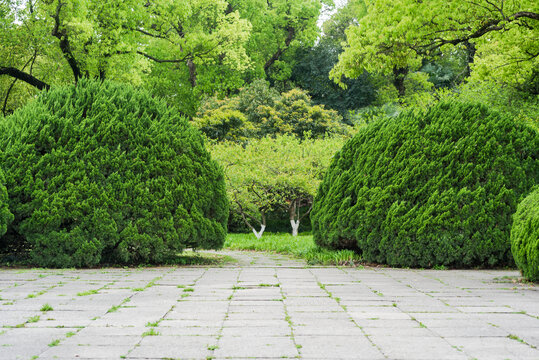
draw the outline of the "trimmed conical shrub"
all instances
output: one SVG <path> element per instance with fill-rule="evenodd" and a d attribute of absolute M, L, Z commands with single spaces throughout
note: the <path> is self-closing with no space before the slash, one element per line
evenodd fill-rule
<path fill-rule="evenodd" d="M 520 203 L 514 216 L 511 232 L 511 247 L 515 262 L 521 271 L 524 277 L 532 281 L 539 281 L 539 187 L 538 187 Z"/>
<path fill-rule="evenodd" d="M 13 216 L 9 210 L 8 205 L 8 197 L 6 188 L 4 185 L 5 181 L 3 173 L 0 168 L 0 237 L 6 233 L 7 227 L 11 222 L 13 220 Z M 1 241 L 0 244 L 1 247 Z"/>
<path fill-rule="evenodd" d="M 187 247 L 218 248 L 222 246 L 226 233 L 228 206 L 222 169 L 209 157 L 200 134 L 163 102 L 152 98 L 147 92 L 135 90 L 126 85 L 80 80 L 78 85 L 60 88 L 44 93 L 24 108 L 5 119 L 0 126 L 0 159 L 5 171 L 10 208 L 16 217 L 6 235 L 8 243 L 25 242 L 34 264 L 44 266 L 88 266 L 106 263 L 159 263 Z"/>
<path fill-rule="evenodd" d="M 315 242 L 324 247 L 354 249 L 362 253 L 366 261 L 389 264 L 394 266 L 429 267 L 440 265 L 460 267 L 477 266 L 495 266 L 511 264 L 510 233 L 512 218 L 519 200 L 539 179 L 539 136 L 534 130 L 514 122 L 501 114 L 491 112 L 486 106 L 454 103 L 441 103 L 423 113 L 406 112 L 394 119 L 381 120 L 362 129 L 335 157 L 319 189 L 311 216 Z"/>

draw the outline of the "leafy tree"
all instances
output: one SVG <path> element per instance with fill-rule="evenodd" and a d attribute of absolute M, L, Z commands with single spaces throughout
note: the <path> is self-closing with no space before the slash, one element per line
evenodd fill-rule
<path fill-rule="evenodd" d="M 514 258 L 517 265 L 527 279 L 531 281 L 539 281 L 539 186 L 527 196 L 519 205 L 515 214 L 511 231 L 511 247 Z"/>
<path fill-rule="evenodd" d="M 360 129 L 355 137 L 344 145 L 333 161 L 318 191 L 311 217 L 315 241 L 320 245 L 332 248 L 346 248 L 358 250 L 366 260 L 398 266 L 431 267 L 436 265 L 455 266 L 495 266 L 511 264 L 509 233 L 518 200 L 539 182 L 539 134 L 534 130 L 482 105 L 448 102 L 442 102 L 424 111 L 407 111 L 392 119 L 381 119 Z"/>
<path fill-rule="evenodd" d="M 188 124 L 187 120 L 145 91 L 136 91 L 129 86 L 81 79 L 78 84 L 54 89 L 43 93 L 35 100 L 0 123 L 0 161 L 5 171 L 10 207 L 15 217 L 3 240 L 3 245 L 20 244 L 31 250 L 32 261 L 39 266 L 90 266 L 106 263 L 130 264 L 152 262 L 159 263 L 189 247 L 220 248 L 225 240 L 228 206 L 222 169 L 210 158 L 200 134 Z"/>
<path fill-rule="evenodd" d="M 300 138 L 303 138 L 311 136 L 315 138 L 333 134 L 345 135 L 350 133 L 349 127 L 343 124 L 341 116 L 334 110 L 327 110 L 322 106 L 312 104 L 311 97 L 303 90 L 296 88 L 282 94 L 280 99 L 275 103 L 274 107 L 266 106 L 259 107 L 261 118 L 260 129 L 263 134 L 294 134 Z"/>
<path fill-rule="evenodd" d="M 375 0 L 367 2 L 367 15 L 360 19 L 358 25 L 350 27 L 347 31 L 347 46 L 331 73 L 332 78 L 339 82 L 343 75 L 352 78 L 361 75 L 365 70 L 387 74 L 393 74 L 395 86 L 401 96 L 405 94 L 404 80 L 409 72 L 419 68 L 422 63 L 422 59 L 436 56 L 455 46 L 466 51 L 474 79 L 489 79 L 499 83 L 523 84 L 538 76 L 536 70 L 539 66 L 539 46 L 537 41 L 537 31 L 539 16 L 539 9 L 536 1 L 531 0 L 519 1 L 507 1 L 503 0 L 467 2 L 456 0 L 417 1 L 409 0 Z"/>
<path fill-rule="evenodd" d="M 324 105 L 328 108 L 336 110 L 347 120 L 348 111 L 370 105 L 375 99 L 375 89 L 369 78 L 368 74 L 365 72 L 356 79 L 343 79 L 346 88 L 340 87 L 327 76 L 338 60 L 338 56 L 341 51 L 340 45 L 337 45 L 323 38 L 317 45 L 310 49 L 299 50 L 296 56 L 298 60 L 293 70 L 292 79 L 297 86 L 308 91 L 311 96 L 314 103 Z"/>
<path fill-rule="evenodd" d="M 243 82 L 238 76 L 247 70 L 250 65 L 245 46 L 251 27 L 247 20 L 241 19 L 237 11 L 229 11 L 226 0 L 192 0 L 179 2 L 170 0 L 143 2 L 134 1 L 60 0 L 49 1 L 31 0 L 18 4 L 10 0 L 8 10 L 3 10 L 7 19 L 1 23 L 0 38 L 9 40 L 1 46 L 0 75 L 7 75 L 40 89 L 48 88 L 52 84 L 72 83 L 83 77 L 112 79 L 139 85 L 144 84 L 166 98 L 168 102 L 179 105 L 187 112 L 194 112 L 198 95 L 240 87 Z M 218 73 L 225 74 L 216 82 L 214 76 Z"/>
<path fill-rule="evenodd" d="M 249 20 L 252 25 L 251 36 L 247 46 L 247 50 L 253 63 L 251 74 L 251 79 L 264 78 L 272 80 L 285 81 L 290 77 L 294 59 L 294 52 L 299 48 L 312 46 L 319 35 L 319 29 L 317 25 L 318 17 L 323 4 L 330 4 L 328 0 L 252 0 L 248 1 L 238 0 L 230 0 L 230 8 L 239 11 L 242 18 Z"/>
<path fill-rule="evenodd" d="M 266 227 L 266 217 L 269 212 L 280 211 L 287 215 L 290 221 L 293 235 L 297 235 L 298 228 L 302 219 L 309 214 L 315 194 L 323 174 L 335 152 L 342 146 L 344 139 L 339 137 L 320 139 L 307 139 L 302 141 L 291 135 L 278 135 L 274 138 L 250 139 L 249 143 L 244 146 L 240 144 L 229 142 L 217 143 L 211 146 L 212 157 L 216 159 L 224 168 L 227 181 L 228 194 L 233 210 L 241 215 L 247 225 L 257 237 L 261 237 Z"/>
<path fill-rule="evenodd" d="M 322 106 L 313 104 L 311 99 L 305 91 L 296 88 L 280 95 L 269 87 L 265 81 L 257 81 L 241 91 L 237 97 L 221 100 L 210 98 L 203 102 L 198 114 L 193 120 L 193 124 L 202 131 L 211 139 L 220 141 L 225 140 L 244 142 L 251 137 L 262 137 L 268 135 L 274 136 L 280 134 L 293 134 L 301 138 L 310 137 L 322 137 L 335 134 L 345 135 L 351 133 L 351 128 L 342 123 L 342 119 L 335 110 L 327 110 Z"/>

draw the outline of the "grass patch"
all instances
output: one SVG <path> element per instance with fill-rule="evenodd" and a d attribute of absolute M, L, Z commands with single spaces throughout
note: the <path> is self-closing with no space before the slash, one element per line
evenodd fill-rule
<path fill-rule="evenodd" d="M 57 339 L 48 344 L 49 347 L 53 347 L 59 345 L 60 341 L 60 339 Z"/>
<path fill-rule="evenodd" d="M 41 307 L 40 311 L 45 312 L 52 311 L 53 309 L 49 304 L 45 304 Z"/>
<path fill-rule="evenodd" d="M 27 321 L 27 323 L 34 323 L 39 321 L 40 317 L 39 315 L 35 315 L 37 316 L 30 317 Z"/>
<path fill-rule="evenodd" d="M 157 336 L 161 334 L 153 328 L 150 329 L 150 330 L 143 333 L 142 336 L 142 337 L 151 336 Z"/>
<path fill-rule="evenodd" d="M 98 294 L 98 290 L 88 290 L 90 291 L 81 292 L 77 293 L 77 296 L 87 296 L 91 295 Z"/>
<path fill-rule="evenodd" d="M 224 247 L 231 250 L 247 250 L 271 252 L 275 253 L 291 255 L 306 260 L 308 264 L 315 265 L 352 265 L 357 266 L 362 260 L 360 256 L 352 251 L 348 250 L 329 250 L 320 248 L 314 243 L 312 235 L 299 235 L 295 237 L 289 234 L 277 234 L 265 233 L 261 239 L 257 239 L 253 234 L 228 234 Z"/>

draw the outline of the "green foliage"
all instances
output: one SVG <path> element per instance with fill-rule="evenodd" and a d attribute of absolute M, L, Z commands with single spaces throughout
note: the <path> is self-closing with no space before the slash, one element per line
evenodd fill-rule
<path fill-rule="evenodd" d="M 306 260 L 308 264 L 317 265 L 349 265 L 356 264 L 361 261 L 361 257 L 349 250 L 330 250 L 318 247 L 314 243 L 312 235 L 301 235 L 294 237 L 289 234 L 285 234 L 272 233 L 266 235 L 259 240 L 252 234 L 228 234 L 224 246 L 226 249 L 237 250 L 249 250 L 269 252 L 291 255 Z"/>
<path fill-rule="evenodd" d="M 294 61 L 294 53 L 298 48 L 312 46 L 316 40 L 320 31 L 317 22 L 322 5 L 329 2 L 324 0 L 229 0 L 230 8 L 238 11 L 241 17 L 248 20 L 253 25 L 246 48 L 252 62 L 252 67 L 249 72 L 251 78 L 266 78 L 270 80 L 286 81 L 289 77 Z"/>
<path fill-rule="evenodd" d="M 60 88 L 44 93 L 26 107 L 6 118 L 0 126 L 0 162 L 5 167 L 10 207 L 16 217 L 5 236 L 10 243 L 25 243 L 31 250 L 32 261 L 42 266 L 90 266 L 102 263 L 128 263 L 161 262 L 189 247 L 220 248 L 225 238 L 228 207 L 222 170 L 210 158 L 200 134 L 172 109 L 144 92 L 110 82 L 104 83 L 80 80 L 78 85 Z"/>
<path fill-rule="evenodd" d="M 329 79 L 328 74 L 338 61 L 339 55 L 342 51 L 342 44 L 346 39 L 345 30 L 351 25 L 357 24 L 357 20 L 366 15 L 366 6 L 364 0 L 349 0 L 343 7 L 339 9 L 327 20 L 322 24 L 323 35 L 314 47 L 299 49 L 296 53 L 296 63 L 292 72 L 292 81 L 301 88 L 307 90 L 316 104 L 322 104 L 331 109 L 337 110 L 347 121 L 348 111 L 369 105 L 375 100 L 375 89 L 366 71 L 356 79 L 341 79 L 346 89 L 342 88 Z"/>
<path fill-rule="evenodd" d="M 354 78 L 362 74 L 364 70 L 389 74 L 396 68 L 409 68 L 416 71 L 422 64 L 423 59 L 437 56 L 441 52 L 446 53 L 455 47 L 467 52 L 473 62 L 470 66 L 473 80 L 483 80 L 488 79 L 499 84 L 523 85 L 535 77 L 539 62 L 537 35 L 538 25 L 537 18 L 539 9 L 535 0 L 509 1 L 500 0 L 471 2 L 456 0 L 434 0 L 428 1 L 402 0 L 376 0 L 367 2 L 367 15 L 361 18 L 356 26 L 351 26 L 347 31 L 347 45 L 331 75 L 334 80 L 339 81 L 343 75 Z"/>
<path fill-rule="evenodd" d="M 279 211 L 287 214 L 293 206 L 303 208 L 302 215 L 309 209 L 324 172 L 328 167 L 334 153 L 345 143 L 343 138 L 308 139 L 301 141 L 292 135 L 279 135 L 274 138 L 251 139 L 245 146 L 233 142 L 217 143 L 211 146 L 212 157 L 222 165 L 225 171 L 227 184 L 227 190 L 232 210 L 247 217 L 248 221 L 254 221 L 265 225 L 265 218 L 268 213 Z"/>
<path fill-rule="evenodd" d="M 403 112 L 397 118 L 381 119 L 360 129 L 358 133 L 335 157 L 319 189 L 311 216 L 315 241 L 321 246 L 338 249 L 346 248 L 359 250 L 367 261 L 403 266 L 430 267 L 438 265 L 451 266 L 497 266 L 511 264 L 509 234 L 513 215 L 520 197 L 539 181 L 539 136 L 535 131 L 481 105 L 449 102 L 443 102 L 424 112 Z"/>
<path fill-rule="evenodd" d="M 539 187 L 536 187 L 518 206 L 517 210 L 513 218 L 513 223 L 511 231 L 511 248 L 514 259 L 517 265 L 522 272 L 523 276 L 532 281 L 539 281 Z"/>
<path fill-rule="evenodd" d="M 0 237 L 6 233 L 7 227 L 13 220 L 13 214 L 9 211 L 8 202 L 8 196 L 7 191 L 5 185 L 4 187 L 5 181 L 4 176 L 2 171 L 0 168 Z M 2 121 L 1 117 L 0 121 Z M 1 241 L 0 244 L 1 246 Z"/>
<path fill-rule="evenodd" d="M 280 95 L 264 81 L 256 81 L 241 91 L 237 97 L 221 100 L 210 98 L 203 103 L 197 115 L 193 120 L 193 124 L 203 132 L 208 138 L 219 141 L 226 140 L 238 142 L 245 142 L 249 138 L 260 138 L 268 135 L 275 136 L 282 134 L 292 134 L 302 139 L 306 137 L 319 138 L 329 135 L 349 135 L 353 130 L 342 122 L 342 118 L 335 110 L 328 110 L 319 105 L 314 105 L 309 95 L 303 90 L 296 88 Z"/>
<path fill-rule="evenodd" d="M 345 90 L 339 86 L 328 77 L 329 72 L 337 62 L 339 53 L 342 51 L 339 45 L 334 44 L 328 41 L 322 40 L 316 46 L 310 49 L 301 50 L 297 52 L 298 61 L 293 70 L 292 79 L 296 85 L 308 91 L 312 97 L 313 102 L 317 104 L 322 104 L 331 109 L 337 110 L 341 116 L 346 116 L 350 110 L 370 105 L 375 100 L 375 89 L 371 82 L 367 73 L 364 73 L 356 79 L 344 79 L 343 82 L 346 86 Z"/>

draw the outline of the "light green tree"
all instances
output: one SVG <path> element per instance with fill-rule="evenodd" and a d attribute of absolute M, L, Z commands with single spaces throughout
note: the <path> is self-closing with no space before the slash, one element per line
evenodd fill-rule
<path fill-rule="evenodd" d="M 246 224 L 259 239 L 266 228 L 266 214 L 271 211 L 279 210 L 289 215 L 293 235 L 297 235 L 300 222 L 310 211 L 314 197 L 325 170 L 329 165 L 334 153 L 340 149 L 344 143 L 345 138 L 339 137 L 330 137 L 322 139 L 306 139 L 302 141 L 291 135 L 279 135 L 274 138 L 250 139 L 248 144 L 244 146 L 231 142 L 225 142 L 215 143 L 209 147 L 213 157 L 224 167 L 227 186 L 227 190 L 232 209 L 241 215 Z"/>
<path fill-rule="evenodd" d="M 395 86 L 401 96 L 405 94 L 405 78 L 421 66 L 423 59 L 435 57 L 453 47 L 463 48 L 467 53 L 472 80 L 490 80 L 500 84 L 520 85 L 537 78 L 537 70 L 539 66 L 539 2 L 532 0 L 480 0 L 476 1 L 444 0 L 423 1 L 407 0 L 367 0 L 367 15 L 360 19 L 357 26 L 351 26 L 347 31 L 347 44 L 337 64 L 331 72 L 331 77 L 336 81 L 340 81 L 343 76 L 354 78 L 362 74 L 363 70 L 393 75 Z"/>
<path fill-rule="evenodd" d="M 227 0 L 192 0 L 182 1 L 162 0 L 143 2 L 132 0 L 121 1 L 75 0 L 31 0 L 27 1 L 5 0 L 8 4 L 0 7 L 0 13 L 4 15 L 0 24 L 0 74 L 2 79 L 1 88 L 4 98 L 9 97 L 11 78 L 44 90 L 52 85 L 75 82 L 82 77 L 109 79 L 146 86 L 167 99 L 169 103 L 182 105 L 191 113 L 198 94 L 217 91 L 212 83 L 222 84 L 220 90 L 242 86 L 237 78 L 251 66 L 245 47 L 251 28 L 249 21 L 241 18 L 237 11 L 229 11 Z M 223 69 L 222 74 L 230 74 L 231 80 L 227 76 L 216 83 L 212 75 Z"/>

